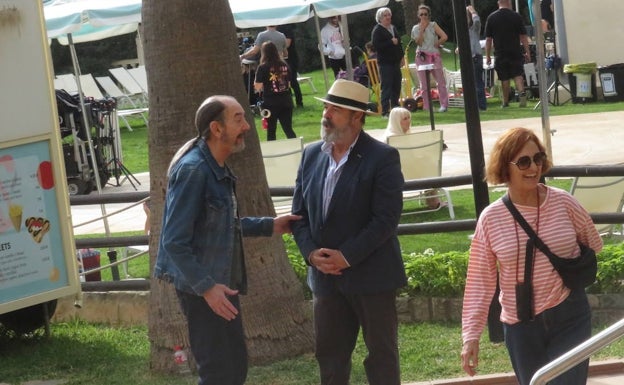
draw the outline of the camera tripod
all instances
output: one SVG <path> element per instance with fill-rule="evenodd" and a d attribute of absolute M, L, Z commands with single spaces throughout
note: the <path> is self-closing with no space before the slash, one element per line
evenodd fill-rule
<path fill-rule="evenodd" d="M 105 126 L 108 128 L 107 136 L 101 139 L 109 146 L 109 151 L 110 160 L 106 163 L 106 167 L 115 178 L 116 183 L 115 186 L 118 187 L 127 179 L 136 192 L 138 190 L 135 183 L 139 185 L 142 184 L 138 180 L 123 163 L 119 157 L 119 149 L 121 145 L 118 134 L 119 130 L 117 125 L 113 120 L 113 114 L 109 112 L 102 115 L 102 117 L 106 122 Z M 124 175 L 124 179 L 120 179 L 122 174 Z"/>
<path fill-rule="evenodd" d="M 560 82 L 559 73 L 561 66 L 561 61 L 557 54 L 555 32 L 551 31 L 544 33 L 546 42 L 552 43 L 552 68 L 548 70 L 554 72 L 554 80 L 547 89 L 546 93 L 549 99 L 549 103 L 555 106 L 565 105 L 564 104 L 571 100 L 571 98 L 563 102 L 560 102 L 559 95 L 559 87 L 561 87 L 567 91 L 571 96 L 572 94 L 567 86 Z M 535 105 L 534 109 L 538 108 L 541 102 L 541 100 Z M 550 96 L 551 90 L 553 93 L 552 101 L 550 100 Z"/>
<path fill-rule="evenodd" d="M 138 190 L 135 184 L 136 182 L 139 186 L 141 184 L 139 181 L 121 161 L 117 157 L 113 157 L 107 164 L 107 167 L 110 167 L 112 164 L 112 172 L 115 177 L 116 182 L 115 186 L 119 187 L 123 183 L 123 179 L 120 181 L 121 174 L 123 174 L 125 179 L 131 184 L 135 191 Z"/>

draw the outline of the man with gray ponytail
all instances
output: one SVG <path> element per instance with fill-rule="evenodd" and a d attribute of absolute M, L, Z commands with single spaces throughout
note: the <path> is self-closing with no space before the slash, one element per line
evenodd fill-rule
<path fill-rule="evenodd" d="M 247 375 L 247 353 L 240 311 L 239 294 L 245 294 L 247 286 L 242 236 L 268 236 L 290 232 L 290 222 L 300 220 L 301 216 L 287 215 L 276 217 L 238 217 L 235 186 L 236 178 L 225 162 L 230 155 L 245 148 L 244 136 L 250 128 L 241 105 L 232 96 L 218 95 L 207 98 L 197 110 L 195 120 L 198 136 L 184 144 L 174 156 L 168 171 L 168 186 L 163 214 L 162 228 L 154 276 L 174 285 L 183 313 L 187 319 L 191 350 L 196 360 L 200 385 L 217 384 L 239 385 L 244 383 Z"/>

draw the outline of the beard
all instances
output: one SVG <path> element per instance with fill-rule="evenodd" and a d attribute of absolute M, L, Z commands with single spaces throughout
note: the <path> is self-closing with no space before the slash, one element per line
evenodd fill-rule
<path fill-rule="evenodd" d="M 243 151 L 245 148 L 244 134 L 241 134 L 232 140 L 232 136 L 226 131 L 221 138 L 221 142 L 225 144 L 231 144 L 232 146 L 232 153 L 237 153 Z"/>
<path fill-rule="evenodd" d="M 237 153 L 243 151 L 245 148 L 245 143 L 243 138 L 243 141 L 237 144 L 233 147 L 233 153 Z"/>
<path fill-rule="evenodd" d="M 326 118 L 322 118 L 321 122 L 320 133 L 320 137 L 324 142 L 329 143 L 335 141 L 336 137 L 336 129 L 332 122 Z"/>

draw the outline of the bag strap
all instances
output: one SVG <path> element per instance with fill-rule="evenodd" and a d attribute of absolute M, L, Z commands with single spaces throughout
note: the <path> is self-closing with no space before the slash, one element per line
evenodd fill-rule
<path fill-rule="evenodd" d="M 526 221 L 521 214 L 513 204 L 509 197 L 507 193 L 502 199 L 504 203 L 514 218 L 521 226 L 529 237 L 533 242 L 549 259 L 554 267 L 556 262 L 559 257 L 552 253 L 548 247 L 537 235 L 531 227 Z"/>

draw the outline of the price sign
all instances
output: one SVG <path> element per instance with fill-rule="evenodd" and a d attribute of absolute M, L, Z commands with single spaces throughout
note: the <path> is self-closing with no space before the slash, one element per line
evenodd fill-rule
<path fill-rule="evenodd" d="M 51 63 L 47 37 L 44 27 L 42 5 L 40 1 L 0 0 L 0 52 L 7 53 L 0 62 L 0 83 L 4 92 L 0 92 L 0 314 L 80 292 L 65 173 L 52 79 Z"/>

